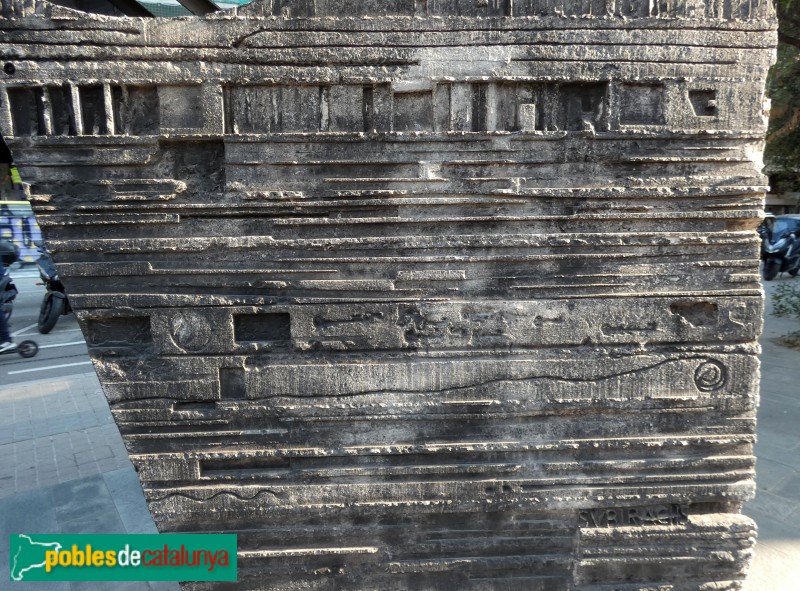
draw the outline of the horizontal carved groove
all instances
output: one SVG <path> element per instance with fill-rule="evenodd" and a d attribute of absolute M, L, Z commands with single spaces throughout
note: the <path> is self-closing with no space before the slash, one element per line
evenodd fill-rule
<path fill-rule="evenodd" d="M 239 551 L 238 556 L 243 559 L 278 559 L 308 557 L 371 554 L 379 553 L 380 548 L 376 547 L 335 547 L 333 548 L 299 548 L 267 550 L 249 550 Z"/>
<path fill-rule="evenodd" d="M 245 474 L 250 474 L 254 476 L 261 474 L 269 474 L 275 471 L 289 470 L 291 467 L 289 459 L 280 457 L 260 457 L 256 458 L 236 458 L 216 459 L 208 459 L 201 461 L 200 466 L 201 477 L 240 477 Z"/>

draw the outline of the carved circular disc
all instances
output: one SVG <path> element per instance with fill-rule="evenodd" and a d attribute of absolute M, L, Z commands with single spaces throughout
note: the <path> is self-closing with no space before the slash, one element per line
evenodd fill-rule
<path fill-rule="evenodd" d="M 702 363 L 697 367 L 694 376 L 695 383 L 698 389 L 705 392 L 718 390 L 726 384 L 727 380 L 727 371 L 724 365 L 716 361 L 709 360 Z"/>
<path fill-rule="evenodd" d="M 211 338 L 211 327 L 208 321 L 202 316 L 188 312 L 181 312 L 174 315 L 170 321 L 170 332 L 173 342 L 182 349 L 188 352 L 195 352 L 202 351 L 208 344 Z"/>

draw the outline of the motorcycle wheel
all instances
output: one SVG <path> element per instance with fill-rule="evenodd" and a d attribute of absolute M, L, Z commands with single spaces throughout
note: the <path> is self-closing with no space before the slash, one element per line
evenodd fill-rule
<path fill-rule="evenodd" d="M 769 281 L 773 280 L 778 274 L 780 270 L 780 261 L 776 260 L 769 260 L 764 263 L 763 274 L 764 280 Z"/>
<path fill-rule="evenodd" d="M 798 266 L 788 271 L 789 275 L 793 277 L 796 277 L 800 271 L 800 266 Z"/>
<path fill-rule="evenodd" d="M 41 334 L 47 334 L 54 328 L 63 310 L 64 300 L 58 297 L 46 296 L 41 306 L 38 321 L 38 329 Z"/>

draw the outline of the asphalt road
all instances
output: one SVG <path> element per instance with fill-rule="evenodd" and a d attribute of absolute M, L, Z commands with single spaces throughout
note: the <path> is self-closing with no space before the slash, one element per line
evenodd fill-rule
<path fill-rule="evenodd" d="M 43 379 L 51 379 L 78 373 L 84 373 L 93 369 L 88 357 L 85 341 L 73 314 L 61 317 L 56 326 L 49 334 L 43 335 L 38 332 L 37 325 L 38 314 L 45 291 L 44 287 L 35 285 L 40 279 L 36 269 L 27 268 L 22 270 L 12 270 L 12 276 L 19 292 L 15 302 L 10 324 L 10 330 L 16 343 L 29 339 L 36 341 L 40 348 L 37 356 L 25 360 L 17 354 L 0 355 L 0 389 L 4 385 Z"/>

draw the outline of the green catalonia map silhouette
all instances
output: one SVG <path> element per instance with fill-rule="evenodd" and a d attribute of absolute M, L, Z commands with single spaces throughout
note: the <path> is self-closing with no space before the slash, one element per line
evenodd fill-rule
<path fill-rule="evenodd" d="M 47 543 L 34 541 L 30 536 L 23 534 L 18 534 L 16 541 L 12 541 L 10 577 L 14 581 L 20 581 L 25 580 L 25 576 L 29 571 L 41 568 L 45 569 L 46 552 L 50 550 L 61 551 L 62 545 L 56 542 L 51 542 Z"/>

